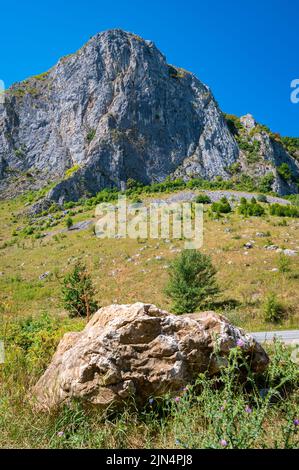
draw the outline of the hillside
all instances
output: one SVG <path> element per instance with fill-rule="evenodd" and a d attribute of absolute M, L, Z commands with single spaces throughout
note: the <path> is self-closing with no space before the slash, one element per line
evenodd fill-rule
<path fill-rule="evenodd" d="M 291 360 L 291 352 L 278 344 L 268 346 L 271 362 L 266 376 L 251 377 L 246 392 L 235 376 L 238 369 L 233 361 L 226 374 L 226 367 L 220 378 L 208 380 L 201 376 L 197 379 L 202 391 L 199 395 L 194 387 L 185 388 L 175 400 L 167 396 L 160 402 L 152 400 L 141 410 L 137 410 L 135 404 L 116 414 L 89 409 L 76 402 L 71 408 L 63 407 L 58 413 L 35 413 L 27 395 L 49 365 L 55 350 L 64 333 L 80 331 L 87 324 L 84 318 L 68 318 L 61 301 L 61 286 L 64 276 L 71 271 L 79 260 L 87 266 L 94 285 L 98 304 L 106 307 L 112 303 L 131 304 L 141 300 L 171 311 L 171 305 L 163 290 L 169 277 L 169 264 L 179 256 L 184 246 L 184 240 L 124 239 L 99 240 L 94 233 L 94 201 L 63 210 L 57 209 L 32 220 L 23 214 L 26 198 L 0 202 L 1 223 L 0 230 L 1 245 L 0 290 L 0 338 L 5 340 L 6 361 L 0 368 L 0 386 L 1 446 L 29 448 L 202 448 L 263 448 L 268 447 L 297 448 L 298 384 L 298 366 Z M 218 313 L 223 314 L 235 325 L 250 331 L 293 328 L 298 328 L 299 310 L 298 278 L 299 268 L 298 249 L 299 209 L 283 200 L 268 195 L 259 196 L 258 207 L 264 208 L 264 216 L 241 216 L 239 209 L 245 196 L 249 202 L 257 194 L 227 190 L 171 190 L 159 192 L 145 193 L 138 187 L 138 198 L 146 204 L 154 200 L 183 201 L 196 199 L 197 195 L 209 197 L 211 201 L 219 202 L 225 194 L 229 199 L 232 211 L 226 214 L 218 214 L 212 204 L 205 204 L 203 253 L 210 255 L 217 270 L 217 280 L 222 292 L 210 307 Z M 274 300 L 274 310 L 280 317 L 273 323 L 266 316 L 266 306 Z M 293 217 L 272 214 L 278 202 L 280 207 L 292 208 Z M 72 217 L 73 229 L 66 229 L 68 217 Z M 106 197 L 114 198 L 115 193 L 105 192 Z M 136 201 L 136 195 L 132 190 L 131 201 Z M 255 388 L 250 392 L 253 379 Z"/>

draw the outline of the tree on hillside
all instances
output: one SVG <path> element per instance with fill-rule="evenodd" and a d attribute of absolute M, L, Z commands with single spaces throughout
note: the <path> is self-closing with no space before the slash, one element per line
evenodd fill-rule
<path fill-rule="evenodd" d="M 170 278 L 167 286 L 165 290 L 167 296 L 171 298 L 173 302 L 172 308 L 174 312 L 178 314 L 195 312 L 198 309 L 208 304 L 219 291 L 215 278 L 216 270 L 211 261 L 210 257 L 196 250 L 184 250 L 178 258 L 174 260 L 170 266 Z"/>
<path fill-rule="evenodd" d="M 65 276 L 62 287 L 62 298 L 65 309 L 68 311 L 71 318 L 79 316 L 81 317 L 85 317 L 89 320 L 91 315 L 97 311 L 98 306 L 94 298 L 94 289 L 92 283 L 91 277 L 87 270 L 86 266 L 80 263 L 77 263 L 72 271 Z"/>

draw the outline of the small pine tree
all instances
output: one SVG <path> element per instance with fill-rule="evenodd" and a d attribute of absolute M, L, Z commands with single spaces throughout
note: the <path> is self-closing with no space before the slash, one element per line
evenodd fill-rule
<path fill-rule="evenodd" d="M 169 282 L 165 290 L 167 296 L 171 298 L 173 302 L 173 311 L 178 314 L 187 313 L 191 313 L 208 304 L 219 291 L 215 278 L 216 270 L 213 265 L 209 256 L 195 250 L 184 250 L 178 258 L 174 260 L 170 266 L 170 277 Z"/>
<path fill-rule="evenodd" d="M 196 203 L 201 204 L 211 204 L 211 202 L 212 202 L 210 197 L 206 194 L 202 194 L 198 195 L 195 201 Z"/>
<path fill-rule="evenodd" d="M 66 275 L 63 281 L 62 290 L 62 298 L 65 309 L 69 312 L 69 316 L 73 318 L 78 316 L 85 317 L 89 320 L 91 315 L 97 311 L 98 306 L 94 299 L 94 289 L 90 275 L 87 270 L 86 266 L 78 262 L 74 267 L 73 271 Z"/>
<path fill-rule="evenodd" d="M 71 227 L 73 227 L 73 219 L 70 217 L 69 216 L 66 220 L 66 225 L 68 230 L 70 230 Z"/>

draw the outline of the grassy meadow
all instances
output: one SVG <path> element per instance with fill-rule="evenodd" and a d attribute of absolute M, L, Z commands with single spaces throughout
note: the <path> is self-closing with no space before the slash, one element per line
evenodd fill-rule
<path fill-rule="evenodd" d="M 65 332 L 82 330 L 86 319 L 70 319 L 63 309 L 60 292 L 63 279 L 79 259 L 86 264 L 93 280 L 98 304 L 104 306 L 114 303 L 126 304 L 138 301 L 152 303 L 171 312 L 171 303 L 163 291 L 168 279 L 168 266 L 184 247 L 184 240 L 141 240 L 119 239 L 101 240 L 95 236 L 93 226 L 81 231 L 66 230 L 66 219 L 71 216 L 73 223 L 94 219 L 94 208 L 77 205 L 67 214 L 60 211 L 53 213 L 54 223 L 49 228 L 43 220 L 34 222 L 41 227 L 31 233 L 31 226 L 24 215 L 24 200 L 0 201 L 0 339 L 4 339 L 6 351 L 5 364 L 0 365 L 0 448 L 75 448 L 231 448 L 298 447 L 298 367 L 290 358 L 291 351 L 278 343 L 268 347 L 272 362 L 264 377 L 253 376 L 244 385 L 235 378 L 237 350 L 232 350 L 230 368 L 214 381 L 209 381 L 202 375 L 195 386 L 185 389 L 178 402 L 167 396 L 139 411 L 132 402 L 120 413 L 101 413 L 84 408 L 79 402 L 52 415 L 34 413 L 29 403 L 28 393 L 49 363 L 59 341 Z M 263 204 L 267 213 L 261 217 L 243 217 L 235 211 L 216 218 L 211 214 L 210 205 L 205 205 L 203 252 L 210 255 L 217 270 L 217 280 L 222 292 L 210 308 L 225 315 L 236 325 L 251 331 L 258 331 L 299 328 L 299 256 L 287 257 L 282 263 L 281 256 L 274 250 L 266 250 L 265 245 L 275 245 L 283 249 L 299 250 L 299 218 L 269 216 L 267 204 Z M 276 324 L 265 320 L 265 299 L 274 293 L 282 307 L 281 317 Z M 248 242 L 252 243 L 252 249 L 244 246 Z"/>

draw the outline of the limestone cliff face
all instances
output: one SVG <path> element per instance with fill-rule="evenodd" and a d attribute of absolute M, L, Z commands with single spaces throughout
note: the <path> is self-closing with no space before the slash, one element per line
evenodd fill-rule
<path fill-rule="evenodd" d="M 217 176 L 230 177 L 228 168 L 238 160 L 240 152 L 235 138 L 229 130 L 226 122 L 210 90 L 191 73 L 169 65 L 164 57 L 152 42 L 146 41 L 133 34 L 118 30 L 112 30 L 97 35 L 76 53 L 61 59 L 50 71 L 15 85 L 6 92 L 4 104 L 0 104 L 0 197 L 10 197 L 27 189 L 37 189 L 53 184 L 47 198 L 57 202 L 73 200 L 96 193 L 102 188 L 116 186 L 121 189 L 130 177 L 145 183 L 163 180 L 168 175 L 181 176 L 185 178 L 199 176 L 210 179 Z"/>
<path fill-rule="evenodd" d="M 26 187 L 26 172 L 31 187 L 63 179 L 67 170 L 74 167 L 79 170 L 58 185 L 52 192 L 52 199 L 73 199 L 87 193 L 94 193 L 106 186 L 120 186 L 131 177 L 146 183 L 162 180 L 183 165 L 186 174 L 199 175 L 209 178 L 219 175 L 226 176 L 226 168 L 238 158 L 238 148 L 208 87 L 204 85 L 192 74 L 168 65 L 165 58 L 157 49 L 153 43 L 119 30 L 113 30 L 96 35 L 77 53 L 62 59 L 48 73 L 13 86 L 7 93 L 4 106 L 0 105 L 0 174 L 3 189 L 12 178 L 23 176 L 23 186 Z"/>
<path fill-rule="evenodd" d="M 258 124 L 251 114 L 239 118 L 240 125 L 237 130 L 233 132 L 240 149 L 239 159 L 240 171 L 249 175 L 254 179 L 263 177 L 267 175 L 273 175 L 272 190 L 281 195 L 284 195 L 298 192 L 299 170 L 299 159 L 293 158 L 286 150 L 279 135 L 271 133 L 266 127 Z M 287 165 L 290 173 L 290 177 L 286 179 L 281 176 L 280 169 L 282 165 Z"/>

